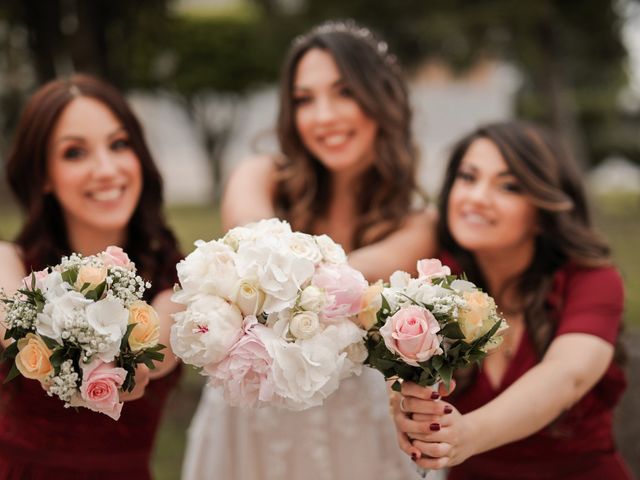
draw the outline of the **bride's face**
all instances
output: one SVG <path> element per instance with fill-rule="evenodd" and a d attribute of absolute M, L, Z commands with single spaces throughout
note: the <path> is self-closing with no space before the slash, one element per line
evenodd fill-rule
<path fill-rule="evenodd" d="M 373 163 L 374 151 L 374 143 L 378 128 L 377 123 L 364 112 L 353 96 L 350 90 L 330 53 L 325 50 L 315 48 L 310 50 L 303 56 L 298 64 L 294 79 L 293 92 L 296 128 L 304 145 L 326 168 L 335 173 L 357 173 L 365 170 Z"/>

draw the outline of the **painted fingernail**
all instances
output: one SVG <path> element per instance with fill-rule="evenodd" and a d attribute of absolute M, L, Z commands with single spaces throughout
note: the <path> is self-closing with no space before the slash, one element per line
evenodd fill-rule
<path fill-rule="evenodd" d="M 417 453 L 416 452 L 412 452 L 411 455 L 411 457 L 414 462 L 418 460 L 418 458 L 419 458 Z"/>
<path fill-rule="evenodd" d="M 444 413 L 447 414 L 451 414 L 453 412 L 453 408 L 450 406 L 448 405 L 444 407 Z"/>
<path fill-rule="evenodd" d="M 440 429 L 441 428 L 439 423 L 432 423 L 429 428 L 430 428 L 431 431 L 439 431 Z"/>
<path fill-rule="evenodd" d="M 440 396 L 438 392 L 432 392 L 431 395 L 431 399 L 436 400 L 440 398 Z"/>

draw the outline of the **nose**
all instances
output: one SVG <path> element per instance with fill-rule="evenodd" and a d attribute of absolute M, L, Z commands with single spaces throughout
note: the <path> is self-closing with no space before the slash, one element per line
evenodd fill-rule
<path fill-rule="evenodd" d="M 468 196 L 469 200 L 475 203 L 480 204 L 487 204 L 491 202 L 491 190 L 490 186 L 487 182 L 481 181 L 476 181 L 469 187 L 468 192 Z"/>
<path fill-rule="evenodd" d="M 331 99 L 327 97 L 319 97 L 315 103 L 314 115 L 315 119 L 318 123 L 327 123 L 332 121 L 335 117 L 335 107 Z"/>
<path fill-rule="evenodd" d="M 104 148 L 100 148 L 96 150 L 95 158 L 95 168 L 94 172 L 96 176 L 101 177 L 108 177 L 114 175 L 117 171 L 117 167 L 116 162 L 111 153 L 108 149 Z"/>

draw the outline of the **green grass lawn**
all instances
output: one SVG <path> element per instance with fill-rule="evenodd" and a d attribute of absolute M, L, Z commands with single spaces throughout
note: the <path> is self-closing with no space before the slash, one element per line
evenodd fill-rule
<path fill-rule="evenodd" d="M 609 240 L 613 248 L 615 260 L 620 269 L 625 280 L 627 295 L 625 313 L 625 320 L 629 327 L 636 329 L 640 327 L 640 255 L 637 249 L 640 242 L 640 197 L 623 196 L 597 199 L 594 203 L 597 227 Z M 180 478 L 180 469 L 184 451 L 186 431 L 195 408 L 204 382 L 202 378 L 190 368 L 184 368 L 185 374 L 179 387 L 173 394 L 170 400 L 157 442 L 153 465 L 154 473 L 157 480 L 174 480 Z M 221 233 L 218 210 L 211 206 L 171 207 L 167 213 L 169 222 L 176 232 L 184 252 L 188 254 L 193 248 L 193 242 L 198 239 L 206 240 L 218 237 Z M 16 232 L 21 218 L 14 208 L 3 202 L 0 212 L 0 239 L 10 239 Z"/>

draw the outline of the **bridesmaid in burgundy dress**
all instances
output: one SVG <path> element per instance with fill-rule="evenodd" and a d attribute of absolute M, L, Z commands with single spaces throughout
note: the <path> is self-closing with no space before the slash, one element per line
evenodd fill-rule
<path fill-rule="evenodd" d="M 487 357 L 481 368 L 460 373 L 450 404 L 437 398 L 439 394 L 413 384 L 405 384 L 393 405 L 400 446 L 423 468 L 451 467 L 449 480 L 509 479 L 622 480 L 633 478 L 617 452 L 612 435 L 612 415 L 626 384 L 617 355 L 623 305 L 623 284 L 617 271 L 610 264 L 608 247 L 592 230 L 578 169 L 545 130 L 528 124 L 507 123 L 483 126 L 462 140 L 454 149 L 441 193 L 439 234 L 444 260 L 493 295 L 509 323 L 502 346 Z"/>
<path fill-rule="evenodd" d="M 176 279 L 175 266 L 180 257 L 176 241 L 163 219 L 161 178 L 143 138 L 141 127 L 121 94 L 111 86 L 89 76 L 75 75 L 69 79 L 50 82 L 35 93 L 23 112 L 7 164 L 7 178 L 27 218 L 14 244 L 0 243 L 0 286 L 10 293 L 19 288 L 22 278 L 29 273 L 59 262 L 61 256 L 76 252 L 94 254 L 113 244 L 123 247 L 137 266 L 139 273 L 153 284 L 147 298 L 157 310 L 161 321 L 160 342 L 169 346 L 170 315 L 178 307 L 170 301 L 172 285 Z M 139 366 L 139 385 L 134 392 L 120 395 L 126 403 L 119 421 L 86 409 L 65 409 L 60 399 L 47 396 L 38 382 L 20 377 L 0 386 L 0 479 L 150 479 L 150 458 L 154 439 L 167 395 L 179 377 L 176 358 L 165 349 L 165 360 L 152 370 Z M 0 383 L 7 375 L 9 366 L 3 363 L 0 367 Z M 4 328 L 0 323 L 0 334 L 4 338 Z"/>

